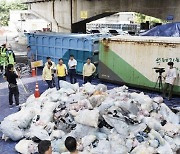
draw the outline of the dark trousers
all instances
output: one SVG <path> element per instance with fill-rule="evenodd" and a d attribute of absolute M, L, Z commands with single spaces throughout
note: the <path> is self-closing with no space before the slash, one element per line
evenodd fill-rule
<path fill-rule="evenodd" d="M 69 69 L 70 81 L 71 85 L 72 84 L 76 83 L 77 79 L 76 78 L 76 70 L 74 69 Z"/>
<path fill-rule="evenodd" d="M 4 70 L 4 66 L 2 64 L 0 67 L 1 73 L 3 70 L 6 71 L 7 67 L 8 66 L 5 66 L 5 70 Z"/>
<path fill-rule="evenodd" d="M 53 87 L 56 87 L 55 82 L 55 78 L 53 73 L 52 76 L 52 83 Z"/>
<path fill-rule="evenodd" d="M 53 85 L 52 80 L 46 80 L 47 84 L 48 84 L 48 88 L 53 88 Z"/>
<path fill-rule="evenodd" d="M 0 66 L 0 70 L 2 73 L 3 70 L 3 66 L 1 64 Z"/>
<path fill-rule="evenodd" d="M 18 104 L 19 106 L 19 92 L 17 84 L 16 86 L 12 87 L 9 86 L 9 105 L 12 105 L 13 103 L 13 96 L 14 94 L 15 101 L 17 106 Z"/>
<path fill-rule="evenodd" d="M 166 83 L 164 85 L 163 93 L 163 97 L 165 97 L 168 89 L 169 87 L 169 91 L 168 98 L 171 99 L 172 98 L 173 86 L 172 84 Z"/>
<path fill-rule="evenodd" d="M 60 89 L 60 85 L 59 81 L 62 80 L 66 81 L 66 76 L 62 77 L 59 77 L 58 75 L 58 89 Z"/>
<path fill-rule="evenodd" d="M 32 67 L 31 69 L 31 64 L 32 60 L 31 59 L 27 59 L 27 63 L 29 66 L 31 72 Z"/>
<path fill-rule="evenodd" d="M 91 84 L 92 80 L 92 75 L 90 76 L 85 76 L 84 79 L 84 84 L 88 82 L 90 82 Z"/>

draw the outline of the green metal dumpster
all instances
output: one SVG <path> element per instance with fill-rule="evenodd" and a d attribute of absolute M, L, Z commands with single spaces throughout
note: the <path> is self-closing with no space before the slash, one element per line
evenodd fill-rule
<path fill-rule="evenodd" d="M 174 62 L 174 66 L 177 70 L 177 78 L 175 83 L 174 92 L 180 96 L 180 81 L 179 77 L 180 71 L 180 38 L 158 37 L 151 37 L 129 36 L 117 36 L 106 39 L 103 39 L 100 44 L 99 63 L 99 78 L 105 80 L 122 83 L 133 86 L 138 87 L 152 89 L 158 89 L 158 85 L 155 87 L 156 82 L 159 75 L 153 68 L 165 68 L 166 71 L 168 67 L 167 63 L 171 61 Z M 162 72 L 162 76 L 165 76 L 166 72 Z"/>

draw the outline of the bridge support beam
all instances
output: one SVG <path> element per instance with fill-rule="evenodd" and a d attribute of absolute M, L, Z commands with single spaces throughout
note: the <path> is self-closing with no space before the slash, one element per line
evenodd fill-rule
<path fill-rule="evenodd" d="M 28 0 L 29 8 L 30 9 L 46 19 L 51 22 L 52 30 L 58 32 L 71 32 L 71 30 L 74 32 L 85 32 L 85 23 L 89 22 L 102 17 L 107 16 L 107 13 L 112 14 L 116 12 L 137 12 L 156 17 L 162 19 L 166 20 L 169 15 L 173 16 L 173 21 L 180 21 L 180 1 L 178 0 L 137 0 L 112 0 L 114 1 L 106 0 L 48 0 L 50 1 L 44 0 L 39 1 L 37 0 Z M 81 15 L 82 11 L 87 13 L 87 19 L 82 19 Z"/>

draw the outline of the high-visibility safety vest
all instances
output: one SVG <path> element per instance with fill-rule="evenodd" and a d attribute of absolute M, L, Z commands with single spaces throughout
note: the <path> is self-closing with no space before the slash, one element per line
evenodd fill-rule
<path fill-rule="evenodd" d="M 5 65 L 6 67 L 7 63 L 7 57 L 6 48 L 1 48 L 0 53 L 1 51 L 0 57 L 1 55 L 1 65 Z"/>
<path fill-rule="evenodd" d="M 2 57 L 6 57 L 6 48 L 1 48 L 1 55 Z"/>
<path fill-rule="evenodd" d="M 57 71 L 58 71 L 57 75 L 58 77 L 62 77 L 66 76 L 66 65 L 65 64 L 59 65 L 58 63 L 57 67 Z"/>
<path fill-rule="evenodd" d="M 1 64 L 1 46 L 0 48 L 0 66 Z"/>
<path fill-rule="evenodd" d="M 11 50 L 8 54 L 8 61 L 9 63 L 7 64 L 13 64 L 14 66 L 14 59 L 13 52 Z"/>

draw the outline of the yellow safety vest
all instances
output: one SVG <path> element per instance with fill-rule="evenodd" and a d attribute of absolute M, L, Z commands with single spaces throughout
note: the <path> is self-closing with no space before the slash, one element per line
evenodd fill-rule
<path fill-rule="evenodd" d="M 13 64 L 14 66 L 14 58 L 13 53 L 9 53 L 8 56 L 8 58 L 9 64 Z"/>
<path fill-rule="evenodd" d="M 4 56 L 5 58 L 6 54 L 6 48 L 1 48 L 1 56 Z"/>
<path fill-rule="evenodd" d="M 1 47 L 0 50 L 0 66 L 1 64 L 1 58 L 2 60 L 1 55 Z"/>
<path fill-rule="evenodd" d="M 5 65 L 6 67 L 7 63 L 7 59 L 6 48 L 1 48 L 1 56 L 0 54 L 1 58 L 1 65 Z"/>
<path fill-rule="evenodd" d="M 66 72 L 64 64 L 60 65 L 58 63 L 57 68 L 57 72 L 58 70 L 57 76 L 62 77 L 66 76 Z"/>

